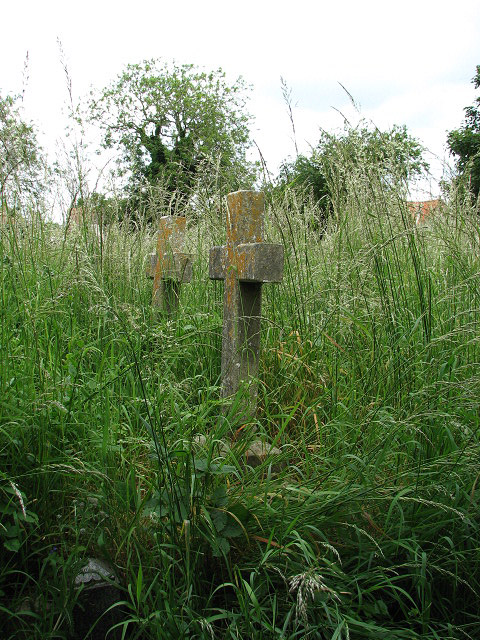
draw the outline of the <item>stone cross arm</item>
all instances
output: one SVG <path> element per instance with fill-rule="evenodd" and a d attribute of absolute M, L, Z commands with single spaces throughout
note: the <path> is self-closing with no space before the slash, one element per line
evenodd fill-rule
<path fill-rule="evenodd" d="M 284 253 L 282 245 L 259 242 L 239 244 L 229 250 L 227 246 L 215 246 L 210 250 L 209 277 L 213 280 L 225 280 L 228 271 L 232 270 L 234 277 L 241 282 L 264 283 L 274 283 L 281 282 L 283 277 Z"/>
<path fill-rule="evenodd" d="M 192 254 L 180 252 L 174 252 L 176 253 L 164 255 L 162 260 L 161 275 L 162 279 L 168 279 L 178 283 L 189 283 L 192 279 Z M 147 277 L 154 279 L 156 271 L 158 259 L 157 253 L 150 253 L 149 260 L 146 271 Z"/>

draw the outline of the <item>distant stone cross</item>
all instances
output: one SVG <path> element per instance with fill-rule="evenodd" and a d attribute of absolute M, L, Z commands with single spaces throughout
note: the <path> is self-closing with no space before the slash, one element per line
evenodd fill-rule
<path fill-rule="evenodd" d="M 192 277 L 192 255 L 183 252 L 186 222 L 186 217 L 165 216 L 160 219 L 158 232 L 156 253 L 150 254 L 150 264 L 147 270 L 147 276 L 154 279 L 152 304 L 169 315 L 175 314 L 178 309 L 180 284 L 190 282 Z"/>
<path fill-rule="evenodd" d="M 213 247 L 210 252 L 209 277 L 214 280 L 224 280 L 224 317 L 223 321 L 221 370 L 222 380 L 222 397 L 233 396 L 243 384 L 247 384 L 249 389 L 248 406 L 241 405 L 242 418 L 248 419 L 255 414 L 257 402 L 257 385 L 255 381 L 258 375 L 260 345 L 261 299 L 262 283 L 281 282 L 283 275 L 283 249 L 281 245 L 264 243 L 264 194 L 252 191 L 238 191 L 227 196 L 227 217 L 226 221 L 227 239 L 226 245 Z"/>

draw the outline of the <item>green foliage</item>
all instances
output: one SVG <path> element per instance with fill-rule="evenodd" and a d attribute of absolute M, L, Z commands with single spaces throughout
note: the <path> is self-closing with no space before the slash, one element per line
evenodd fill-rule
<path fill-rule="evenodd" d="M 5 207 L 12 210 L 19 209 L 30 197 L 38 198 L 42 190 L 44 163 L 33 125 L 27 123 L 23 120 L 18 97 L 8 95 L 4 97 L 0 96 L 0 208 Z"/>
<path fill-rule="evenodd" d="M 215 176 L 224 189 L 233 190 L 252 181 L 252 168 L 246 160 L 245 153 L 250 143 L 248 126 L 251 117 L 245 111 L 245 92 L 247 87 L 240 77 L 234 84 L 228 84 L 221 69 L 209 72 L 202 71 L 192 65 L 177 65 L 155 60 L 128 65 L 118 79 L 90 100 L 90 117 L 104 132 L 104 145 L 109 148 L 117 148 L 123 153 L 120 161 L 121 171 L 129 177 L 128 191 L 134 198 L 133 206 L 144 200 L 148 185 L 161 184 L 169 192 L 173 209 L 187 201 L 197 181 Z"/>
<path fill-rule="evenodd" d="M 38 519 L 35 513 L 26 510 L 25 506 L 26 496 L 20 492 L 19 488 L 11 481 L 7 483 L 4 479 L 4 475 L 2 472 L 2 481 L 0 485 L 0 540 L 8 551 L 14 552 L 18 552 L 26 537 L 26 531 L 29 526 L 37 523 Z"/>
<path fill-rule="evenodd" d="M 465 184 L 476 200 L 480 192 L 480 96 L 475 99 L 474 104 L 464 109 L 465 113 L 465 122 L 461 128 L 451 131 L 448 135 L 447 142 L 451 152 L 456 158 L 456 163 L 460 178 Z M 476 73 L 472 81 L 476 89 L 480 89 L 480 65 L 476 65 Z"/>
<path fill-rule="evenodd" d="M 337 135 L 322 131 L 318 144 L 313 148 L 309 157 L 301 155 L 291 162 L 284 163 L 281 169 L 276 190 L 282 194 L 291 189 L 307 202 L 311 202 L 318 210 L 317 216 L 320 226 L 324 226 L 333 208 L 345 195 L 348 183 L 347 176 L 355 176 L 360 171 L 367 171 L 387 189 L 397 188 L 421 174 L 428 166 L 422 156 L 423 150 L 419 142 L 409 135 L 405 126 L 395 126 L 386 131 L 370 128 L 363 123 L 354 128 L 347 125 L 343 134 Z"/>
<path fill-rule="evenodd" d="M 78 198 L 76 204 L 76 208 L 83 210 L 85 219 L 94 221 L 96 224 L 104 226 L 123 219 L 127 204 L 124 200 L 120 200 L 116 198 L 107 197 L 104 193 L 93 192 L 86 198 Z"/>
<path fill-rule="evenodd" d="M 223 225 L 206 204 L 188 227 L 186 242 L 195 262 L 193 283 L 182 287 L 177 318 L 160 317 L 151 306 L 151 285 L 144 268 L 155 239 L 149 228 L 111 222 L 100 236 L 88 225 L 70 234 L 32 219 L 19 234 L 11 228 L 0 229 L 0 469 L 0 618 L 5 639 L 69 637 L 75 598 L 74 577 L 88 556 L 109 559 L 119 577 L 124 620 L 118 629 L 130 638 L 194 638 L 427 640 L 479 638 L 480 544 L 478 460 L 480 455 L 479 220 L 475 212 L 446 203 L 446 211 L 416 228 L 399 191 L 379 180 L 367 165 L 343 175 L 341 166 L 331 166 L 336 222 L 320 239 L 309 223 L 313 206 L 300 199 L 287 208 L 274 199 L 266 215 L 267 240 L 284 243 L 286 273 L 281 284 L 263 289 L 259 409 L 251 432 L 222 413 L 219 395 L 223 285 L 208 282 L 206 250 L 222 241 Z M 248 444 L 259 436 L 279 447 L 282 453 L 252 469 L 245 463 Z"/>

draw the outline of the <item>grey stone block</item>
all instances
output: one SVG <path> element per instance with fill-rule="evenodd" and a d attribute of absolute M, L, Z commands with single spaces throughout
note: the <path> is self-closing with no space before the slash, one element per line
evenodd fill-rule
<path fill-rule="evenodd" d="M 285 461 L 278 459 L 282 452 L 279 448 L 259 440 L 252 442 L 245 453 L 245 461 L 248 466 L 255 468 L 261 465 L 267 461 L 272 464 L 272 472 L 277 473 L 286 467 Z"/>
<path fill-rule="evenodd" d="M 283 245 L 267 243 L 246 243 L 237 245 L 232 251 L 232 262 L 228 265 L 228 251 L 226 247 L 222 246 L 213 247 L 210 251 L 209 268 L 209 278 L 215 280 L 221 280 L 225 279 L 227 268 L 231 270 L 239 282 L 266 283 L 272 283 L 281 282 L 283 277 L 284 257 Z"/>
<path fill-rule="evenodd" d="M 283 245 L 264 243 L 239 244 L 236 250 L 237 279 L 244 282 L 269 283 L 276 283 L 281 282 L 283 277 L 284 255 Z"/>
<path fill-rule="evenodd" d="M 120 606 L 114 606 L 124 599 L 122 592 L 119 587 L 118 580 L 113 570 L 108 563 L 102 560 L 90 558 L 87 563 L 80 570 L 75 579 L 74 584 L 77 589 L 81 589 L 73 612 L 75 640 L 120 640 L 122 633 L 121 626 L 110 632 L 115 625 L 125 620 L 125 613 Z"/>

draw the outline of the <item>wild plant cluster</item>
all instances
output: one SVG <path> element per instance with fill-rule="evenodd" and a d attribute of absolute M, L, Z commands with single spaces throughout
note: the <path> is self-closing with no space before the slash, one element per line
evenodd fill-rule
<path fill-rule="evenodd" d="M 208 249 L 223 240 L 222 210 L 199 196 L 189 220 L 187 244 L 194 257 L 194 282 L 183 286 L 178 316 L 165 319 L 151 306 L 151 282 L 144 275 L 155 242 L 153 227 L 113 222 L 99 229 L 87 220 L 66 230 L 37 216 L 1 227 L 0 472 L 0 620 L 4 639 L 74 638 L 78 594 L 73 581 L 88 557 L 103 558 L 115 567 L 122 595 L 119 621 L 108 637 L 137 639 L 220 638 L 441 640 L 480 638 L 479 404 L 480 400 L 480 229 L 478 215 L 454 195 L 422 225 L 415 226 L 401 188 L 386 188 L 371 166 L 358 166 L 347 174 L 331 174 L 338 182 L 327 228 L 319 230 L 314 205 L 287 191 L 269 199 L 267 214 L 268 239 L 285 245 L 286 268 L 283 283 L 264 290 L 259 406 L 254 424 L 238 424 L 234 410 L 224 417 L 219 393 L 223 285 L 208 280 Z M 245 465 L 245 449 L 258 436 L 280 448 L 281 455 L 254 468 Z"/>

